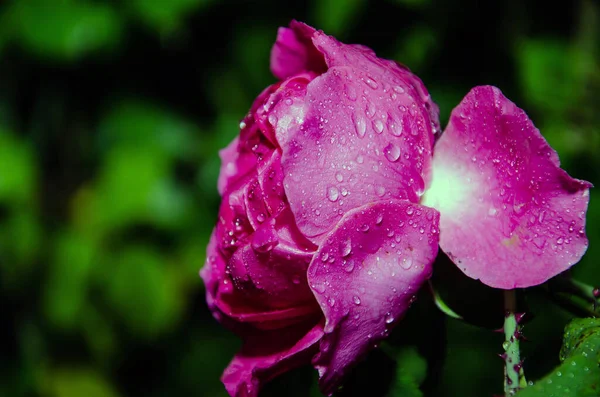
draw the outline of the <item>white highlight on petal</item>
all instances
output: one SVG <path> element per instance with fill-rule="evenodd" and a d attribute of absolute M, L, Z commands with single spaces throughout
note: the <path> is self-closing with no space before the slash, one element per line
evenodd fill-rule
<path fill-rule="evenodd" d="M 473 208 L 468 207 L 473 205 L 473 196 L 482 192 L 477 192 L 480 186 L 479 177 L 464 167 L 458 167 L 451 164 L 445 164 L 442 158 L 434 156 L 432 167 L 432 178 L 430 186 L 420 200 L 420 204 L 434 208 L 440 212 L 441 217 L 450 216 L 455 222 L 467 213 L 472 213 Z"/>

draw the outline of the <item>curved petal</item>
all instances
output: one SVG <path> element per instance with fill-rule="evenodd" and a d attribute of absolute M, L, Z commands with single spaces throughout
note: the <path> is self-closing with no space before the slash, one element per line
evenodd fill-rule
<path fill-rule="evenodd" d="M 243 295 L 248 302 L 252 302 L 265 308 L 280 309 L 313 302 L 313 298 L 306 280 L 306 271 L 313 256 L 313 252 L 304 252 L 279 240 L 273 224 L 275 222 L 267 222 L 260 227 L 252 237 L 251 242 L 237 250 L 228 263 L 226 269 L 234 284 L 237 293 Z"/>
<path fill-rule="evenodd" d="M 557 154 L 548 144 L 526 114 L 493 86 L 475 87 L 453 111 L 447 128 L 435 146 L 432 187 L 423 198 L 422 203 L 440 210 L 440 246 L 465 274 L 493 287 L 507 289 L 527 287 L 539 284 L 567 269 L 579 260 L 586 250 L 588 242 L 584 230 L 590 183 L 574 179 L 560 168 Z"/>
<path fill-rule="evenodd" d="M 332 393 L 350 367 L 384 337 L 405 313 L 422 283 L 430 277 L 433 263 L 438 250 L 438 227 L 439 215 L 436 210 L 405 201 L 391 200 L 369 204 L 346 213 L 334 230 L 329 233 L 309 266 L 308 281 L 326 318 L 325 333 L 320 345 L 320 352 L 313 362 L 320 374 L 320 386 L 325 393 Z"/>
<path fill-rule="evenodd" d="M 225 193 L 228 187 L 236 178 L 240 174 L 245 174 L 248 170 L 245 169 L 241 170 L 237 164 L 238 154 L 239 136 L 236 136 L 228 146 L 218 152 L 221 160 L 221 167 L 217 183 L 218 191 L 221 196 Z"/>
<path fill-rule="evenodd" d="M 213 230 L 206 250 L 207 256 L 206 261 L 199 274 L 203 280 L 205 285 L 206 300 L 209 309 L 219 321 L 220 317 L 219 313 L 215 313 L 215 299 L 217 295 L 218 288 L 218 284 L 225 274 L 225 269 L 226 263 L 218 249 L 218 244 L 215 231 Z"/>
<path fill-rule="evenodd" d="M 282 330 L 250 332 L 246 337 L 243 348 L 234 358 L 224 372 L 221 379 L 230 395 L 234 397 L 258 397 L 260 386 L 279 374 L 309 362 L 311 357 L 316 351 L 316 344 L 322 336 L 322 324 L 309 321 L 304 324 L 290 327 Z"/>
<path fill-rule="evenodd" d="M 276 41 L 271 51 L 270 67 L 273 74 L 276 78 L 282 80 L 299 73 L 309 71 L 320 73 L 325 70 L 325 65 L 322 54 L 317 51 L 311 41 L 311 37 L 316 31 L 307 25 L 295 21 L 290 24 L 290 28 L 279 27 Z"/>
<path fill-rule="evenodd" d="M 305 101 L 304 120 L 294 132 L 288 131 L 290 139 L 287 145 L 282 146 L 282 163 L 285 191 L 299 228 L 311 241 L 318 242 L 319 236 L 331 229 L 331 225 L 336 224 L 345 212 L 369 202 L 388 199 L 406 199 L 417 203 L 425 187 L 430 167 L 433 136 L 427 112 L 408 92 L 412 89 L 400 79 L 390 80 L 382 79 L 386 72 L 368 75 L 362 71 L 344 67 L 331 69 L 309 83 Z M 394 88 L 389 85 L 393 80 L 396 84 Z"/>

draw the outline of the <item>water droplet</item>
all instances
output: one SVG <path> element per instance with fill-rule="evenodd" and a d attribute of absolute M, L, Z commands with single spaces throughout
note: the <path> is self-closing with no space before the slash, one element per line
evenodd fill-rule
<path fill-rule="evenodd" d="M 403 258 L 400 264 L 403 269 L 408 270 L 412 267 L 413 263 L 413 262 L 412 258 L 408 257 L 407 258 Z"/>
<path fill-rule="evenodd" d="M 414 212 L 414 210 L 412 206 L 408 206 L 406 209 L 406 214 L 408 215 L 412 215 Z"/>
<path fill-rule="evenodd" d="M 335 305 L 335 299 L 332 297 L 331 296 L 328 300 L 329 305 L 332 307 Z"/>
<path fill-rule="evenodd" d="M 360 229 L 363 233 L 367 233 L 368 232 L 370 228 L 369 227 L 367 224 L 363 224 L 360 228 Z"/>
<path fill-rule="evenodd" d="M 538 222 L 541 223 L 543 222 L 545 215 L 545 211 L 541 211 L 538 216 Z"/>
<path fill-rule="evenodd" d="M 560 245 L 563 244 L 564 240 L 564 238 L 563 237 L 559 237 L 556 241 L 556 244 Z"/>
<path fill-rule="evenodd" d="M 288 104 L 288 106 L 293 104 L 293 100 L 291 98 L 287 98 L 284 102 L 287 106 Z"/>
<path fill-rule="evenodd" d="M 403 94 L 405 91 L 405 89 L 403 87 L 399 86 L 395 86 L 394 85 L 393 90 L 399 94 Z"/>
<path fill-rule="evenodd" d="M 262 213 L 261 213 L 257 215 L 257 221 L 260 223 L 264 222 L 265 220 L 266 219 L 264 214 Z"/>
<path fill-rule="evenodd" d="M 392 135 L 397 136 L 401 136 L 402 134 L 402 126 L 399 124 L 395 123 L 391 123 L 390 126 L 389 130 Z"/>
<path fill-rule="evenodd" d="M 495 208 L 491 207 L 490 209 L 489 207 L 488 214 L 490 216 L 495 216 L 497 214 L 498 210 Z"/>
<path fill-rule="evenodd" d="M 340 252 L 342 256 L 342 257 L 346 257 L 351 254 L 352 248 L 352 244 L 350 238 L 347 238 L 340 243 Z"/>
<path fill-rule="evenodd" d="M 343 175 L 339 172 L 337 173 L 336 173 L 335 177 L 338 182 L 342 182 L 344 178 L 343 179 Z"/>
<path fill-rule="evenodd" d="M 369 87 L 375 90 L 378 88 L 378 84 L 377 83 L 373 78 L 369 77 L 367 77 L 364 81 Z"/>
<path fill-rule="evenodd" d="M 357 296 L 353 296 L 353 300 L 354 304 L 359 305 L 361 304 L 361 299 Z"/>
<path fill-rule="evenodd" d="M 364 157 L 362 155 L 358 155 L 356 159 L 356 162 L 359 164 L 363 164 L 364 162 Z"/>
<path fill-rule="evenodd" d="M 359 137 L 362 138 L 365 136 L 366 132 L 366 122 L 364 118 L 360 116 L 356 116 L 354 121 L 355 127 L 356 132 Z"/>
<path fill-rule="evenodd" d="M 346 273 L 351 273 L 353 270 L 355 266 L 354 261 L 350 260 L 348 261 L 344 261 L 343 266 L 344 271 L 348 272 Z"/>
<path fill-rule="evenodd" d="M 372 118 L 375 115 L 376 109 L 373 103 L 369 102 L 367 102 L 365 113 L 368 118 Z"/>
<path fill-rule="evenodd" d="M 338 200 L 339 196 L 339 191 L 336 187 L 332 186 L 328 188 L 327 193 L 327 198 L 332 202 L 334 202 Z"/>
<path fill-rule="evenodd" d="M 384 196 L 386 191 L 385 187 L 384 187 L 380 185 L 375 187 L 375 193 L 380 197 Z"/>
<path fill-rule="evenodd" d="M 277 116 L 273 113 L 272 113 L 268 116 L 268 120 L 269 122 L 272 126 L 276 126 L 278 120 Z"/>
<path fill-rule="evenodd" d="M 320 283 L 316 284 L 312 284 L 311 287 L 316 291 L 321 294 L 325 292 L 325 284 L 323 283 Z"/>
<path fill-rule="evenodd" d="M 375 222 L 376 225 L 380 225 L 382 223 L 383 219 L 383 214 L 378 214 L 378 215 Z"/>
<path fill-rule="evenodd" d="M 376 132 L 378 133 L 382 133 L 384 128 L 383 122 L 379 119 L 377 119 L 373 121 L 373 126 Z"/>
<path fill-rule="evenodd" d="M 392 323 L 394 320 L 393 314 L 389 312 L 385 314 L 385 323 L 388 324 Z"/>
<path fill-rule="evenodd" d="M 321 255 L 321 259 L 324 263 L 325 262 L 328 260 L 329 256 L 330 255 L 326 252 L 323 252 Z"/>
<path fill-rule="evenodd" d="M 388 161 L 393 162 L 397 161 L 399 158 L 401 153 L 400 152 L 400 148 L 396 145 L 395 144 L 390 142 L 384 149 L 384 155 Z"/>
<path fill-rule="evenodd" d="M 246 127 L 246 123 L 243 121 L 242 120 L 239 124 L 239 128 L 242 129 L 244 129 Z"/>

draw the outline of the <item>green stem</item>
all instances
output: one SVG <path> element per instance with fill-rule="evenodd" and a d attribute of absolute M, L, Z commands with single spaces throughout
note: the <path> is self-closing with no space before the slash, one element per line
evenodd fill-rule
<path fill-rule="evenodd" d="M 504 325 L 504 331 L 505 339 L 503 346 L 505 352 L 502 356 L 505 361 L 505 372 L 504 389 L 506 397 L 514 396 L 519 389 L 527 386 L 526 380 L 524 374 L 520 357 L 519 339 L 521 328 L 519 324 L 522 315 L 516 314 L 516 294 L 515 290 L 506 290 L 504 293 L 504 302 L 506 311 Z"/>

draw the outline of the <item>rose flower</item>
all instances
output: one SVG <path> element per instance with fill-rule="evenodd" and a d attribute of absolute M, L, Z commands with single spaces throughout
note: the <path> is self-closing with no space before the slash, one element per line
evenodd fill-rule
<path fill-rule="evenodd" d="M 292 22 L 289 28 L 280 28 L 271 55 L 271 69 L 279 81 L 262 91 L 240 124 L 240 134 L 221 154 L 222 164 L 218 185 L 222 200 L 217 223 L 208 246 L 206 264 L 202 270 L 208 305 L 216 318 L 243 338 L 245 344 L 222 375 L 223 382 L 231 396 L 257 396 L 261 385 L 284 371 L 311 361 L 319 371 L 321 391 L 330 395 L 338 387 L 350 368 L 394 328 L 408 309 L 421 285 L 430 277 L 439 246 L 465 274 L 492 287 L 509 289 L 540 284 L 579 261 L 588 246 L 584 230 L 590 183 L 573 179 L 559 167 L 558 157 L 525 114 L 495 87 L 475 87 L 454 110 L 444 134 L 440 134 L 437 109 L 420 79 L 399 63 L 378 58 L 372 50 L 360 45 L 347 45 L 302 23 Z"/>

